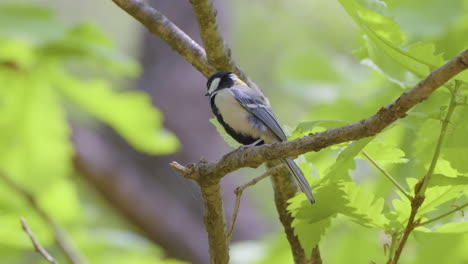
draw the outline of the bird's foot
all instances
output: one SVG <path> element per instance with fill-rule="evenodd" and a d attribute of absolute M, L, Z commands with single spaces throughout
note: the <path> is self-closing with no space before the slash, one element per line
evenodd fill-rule
<path fill-rule="evenodd" d="M 239 147 L 240 150 L 244 150 L 250 147 L 254 147 L 255 146 L 264 140 L 262 139 L 258 139 L 258 140 L 252 143 L 247 145 L 243 145 Z"/>

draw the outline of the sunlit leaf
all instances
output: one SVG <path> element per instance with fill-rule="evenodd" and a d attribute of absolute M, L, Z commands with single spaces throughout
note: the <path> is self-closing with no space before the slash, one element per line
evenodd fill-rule
<path fill-rule="evenodd" d="M 16 82 L 13 100 L 9 108 L 10 116 L 2 123 L 4 131 L 8 132 L 6 136 L 9 142 L 8 146 L 0 155 L 0 166 L 6 173 L 39 190 L 48 185 L 52 179 L 68 175 L 71 171 L 71 165 L 72 147 L 69 140 L 69 128 L 59 101 L 51 86 L 45 78 L 49 73 L 46 66 L 40 71 L 25 78 L 18 74 Z"/>
<path fill-rule="evenodd" d="M 383 198 L 376 199 L 373 193 L 368 191 L 365 186 L 358 186 L 353 182 L 346 182 L 341 187 L 346 194 L 345 198 L 348 202 L 340 213 L 345 215 L 351 218 L 358 224 L 368 227 L 370 226 L 375 227 L 382 227 L 386 225 L 387 221 L 382 213 L 384 204 Z"/>
<path fill-rule="evenodd" d="M 107 123 L 117 131 L 136 148 L 142 151 L 153 154 L 165 154 L 173 152 L 178 148 L 179 143 L 176 137 L 162 127 L 162 114 L 154 107 L 151 104 L 149 96 L 141 92 L 134 91 L 126 92 L 114 92 L 107 83 L 100 81 L 91 81 L 85 82 L 77 80 L 63 73 L 56 73 L 57 86 L 63 93 L 66 98 L 70 100 L 84 110 L 103 122 Z"/>
<path fill-rule="evenodd" d="M 458 234 L 467 233 L 468 231 L 468 221 L 461 221 L 463 222 L 449 223 L 445 224 L 433 230 L 431 230 L 427 228 L 421 227 L 422 228 L 418 228 L 414 231 L 433 233 L 446 234 L 450 234 L 450 233 L 454 234 Z"/>
<path fill-rule="evenodd" d="M 110 71 L 115 73 L 133 76 L 137 75 L 140 71 L 139 65 L 123 55 L 114 48 L 112 43 L 105 34 L 94 25 L 89 23 L 83 23 L 75 26 L 69 29 L 64 33 L 63 37 L 50 42 L 46 43 L 39 47 L 39 49 L 43 56 L 56 57 L 62 57 L 65 59 L 78 59 L 81 61 L 89 59 L 96 64 L 101 65 Z"/>

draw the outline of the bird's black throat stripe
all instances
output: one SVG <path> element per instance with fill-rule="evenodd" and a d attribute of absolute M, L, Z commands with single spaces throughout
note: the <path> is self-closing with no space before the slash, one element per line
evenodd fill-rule
<path fill-rule="evenodd" d="M 234 139 L 241 144 L 246 145 L 247 145 L 251 144 L 255 142 L 260 138 L 255 138 L 239 133 L 238 133 L 225 122 L 217 107 L 216 107 L 214 102 L 216 95 L 216 94 L 210 97 L 210 103 L 212 110 L 215 116 L 218 121 L 224 128 L 227 133 Z M 257 144 L 258 145 L 262 145 L 263 141 Z"/>

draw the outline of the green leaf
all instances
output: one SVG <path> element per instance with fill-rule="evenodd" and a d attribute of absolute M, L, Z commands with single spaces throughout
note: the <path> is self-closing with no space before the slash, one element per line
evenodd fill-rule
<path fill-rule="evenodd" d="M 448 185 L 444 186 L 436 186 L 430 187 L 426 190 L 425 194 L 425 198 L 424 202 L 419 209 L 416 218 L 421 217 L 430 212 L 436 210 L 438 206 L 458 198 L 462 196 L 466 190 L 466 186 L 462 185 Z M 400 199 L 393 199 L 394 212 L 397 216 L 397 221 L 401 224 L 405 224 L 409 216 L 411 209 L 411 205 L 409 201 L 399 192 Z M 417 179 L 413 178 L 407 178 L 407 184 L 412 188 L 408 191 L 411 193 L 414 193 L 414 187 L 418 181 Z M 440 178 L 439 176 L 436 178 Z"/>
<path fill-rule="evenodd" d="M 64 179 L 56 180 L 51 183 L 35 196 L 41 206 L 54 220 L 63 224 L 64 223 L 76 224 L 83 220 L 82 210 L 77 192 L 76 187 L 68 178 L 62 178 Z"/>
<path fill-rule="evenodd" d="M 5 131 L 1 134 L 0 146 L 3 150 L 0 154 L 0 167 L 9 175 L 32 187 L 36 190 L 40 190 L 49 185 L 51 180 L 68 175 L 71 171 L 72 146 L 69 141 L 70 133 L 66 119 L 57 96 L 46 78 L 50 73 L 47 67 L 41 67 L 27 77 L 20 74 L 12 74 L 9 79 L 10 89 L 4 97 L 8 104 L 6 108 L 0 107 L 0 111 L 8 115 L 0 119 L 0 131 Z M 2 139 L 9 144 L 1 144 Z M 0 74 L 0 78 L 7 76 Z"/>
<path fill-rule="evenodd" d="M 450 162 L 447 160 L 443 158 L 439 158 L 436 165 L 434 172 L 436 174 L 442 174 L 449 177 L 456 177 L 462 174 L 457 170 L 452 167 Z M 425 167 L 427 167 L 426 169 L 430 168 L 429 167 L 429 165 Z"/>
<path fill-rule="evenodd" d="M 312 250 L 316 247 L 320 240 L 324 235 L 327 229 L 331 223 L 331 218 L 327 218 L 317 222 L 309 223 L 306 221 L 294 221 L 294 232 L 298 237 L 302 247 L 304 250 L 306 255 L 309 256 L 312 254 Z"/>
<path fill-rule="evenodd" d="M 307 253 L 305 254 L 309 255 L 325 232 L 327 227 L 330 225 L 332 217 L 336 216 L 337 213 L 346 202 L 345 197 L 344 199 L 345 194 L 339 187 L 342 181 L 338 182 L 331 182 L 323 183 L 314 189 L 314 193 L 317 203 L 313 205 L 306 199 L 304 195 L 297 195 L 289 200 L 288 210 L 294 218 L 292 225 L 300 241 L 302 246 Z M 329 201 L 333 201 L 333 203 L 329 203 Z"/>
<path fill-rule="evenodd" d="M 418 215 L 422 215 L 429 212 L 433 210 L 438 206 L 444 203 L 458 198 L 462 196 L 467 190 L 466 186 L 462 185 L 451 185 L 447 186 L 434 186 L 427 189 L 425 194 L 426 198 L 424 202 L 418 211 Z"/>
<path fill-rule="evenodd" d="M 449 223 L 445 224 L 433 230 L 423 227 L 416 228 L 415 231 L 423 232 L 428 233 L 449 234 L 458 234 L 467 233 L 468 231 L 468 221 L 461 221 L 463 222 Z"/>
<path fill-rule="evenodd" d="M 451 176 L 447 176 L 440 174 L 434 174 L 432 177 L 431 181 L 429 182 L 429 186 L 451 186 L 464 185 L 468 185 L 468 177 L 466 176 L 461 176 L 455 177 Z"/>
<path fill-rule="evenodd" d="M 367 191 L 368 187 L 363 185 L 358 186 L 353 182 L 347 182 L 339 187 L 346 193 L 345 198 L 347 201 L 340 213 L 345 215 L 353 219 L 356 223 L 366 227 L 382 227 L 386 225 L 387 221 L 382 212 L 384 204 L 384 199 L 382 198 L 375 199 L 374 193 Z"/>
<path fill-rule="evenodd" d="M 341 152 L 337 158 L 335 163 L 328 169 L 325 176 L 323 177 L 324 179 L 329 177 L 335 180 L 340 179 L 349 181 L 350 179 L 348 171 L 354 169 L 355 169 L 355 163 L 354 159 L 362 150 L 366 145 L 374 139 L 374 137 L 368 137 L 359 140 L 352 143 Z"/>
<path fill-rule="evenodd" d="M 8 39 L 3 39 L 5 40 L 0 39 L 0 63 L 8 63 L 13 64 L 18 68 L 24 69 L 32 67 L 37 61 L 37 56 L 31 46 L 26 43 L 21 41 Z M 10 75 L 13 73 L 10 71 L 4 71 L 5 75 Z M 0 69 L 5 70 L 2 66 Z"/>
<path fill-rule="evenodd" d="M 242 146 L 229 135 L 227 133 L 220 123 L 214 118 L 211 118 L 209 119 L 210 123 L 214 125 L 217 131 L 228 145 L 231 147 L 236 149 Z"/>
<path fill-rule="evenodd" d="M 401 31 L 399 26 L 396 22 L 385 16 L 374 12 L 363 7 L 354 0 L 340 0 L 339 2 L 362 30 L 366 36 L 368 52 L 361 50 L 358 56 L 362 59 L 368 56 L 381 69 L 386 73 L 386 63 L 390 59 L 394 61 L 411 72 L 420 77 L 424 77 L 428 75 L 430 71 L 442 66 L 445 60 L 439 55 L 435 55 L 435 46 L 431 43 L 417 43 L 404 48 L 406 36 Z M 403 73 L 399 76 L 393 77 L 402 81 Z M 380 53 L 387 55 L 384 59 Z"/>
<path fill-rule="evenodd" d="M 63 37 L 56 40 L 45 43 L 39 49 L 43 56 L 50 57 L 62 57 L 62 59 L 78 59 L 80 62 L 88 59 L 93 63 L 104 67 L 111 72 L 123 75 L 131 76 L 135 76 L 140 73 L 140 69 L 139 65 L 123 55 L 114 48 L 112 43 L 105 34 L 94 25 L 90 23 L 82 23 L 71 28 L 64 33 Z"/>
<path fill-rule="evenodd" d="M 466 131 L 468 131 L 468 123 L 466 119 L 468 115 L 468 108 L 465 103 L 457 106 L 450 121 L 448 132 L 444 143 L 444 147 L 442 151 L 442 157 L 450 162 L 451 167 L 459 172 L 464 174 L 468 173 L 468 150 L 468 140 L 466 140 Z M 442 174 L 449 176 L 448 174 L 442 172 Z M 466 100 L 467 99 L 459 98 L 460 99 Z M 465 89 L 461 90 L 464 91 Z"/>
<path fill-rule="evenodd" d="M 378 161 L 379 164 L 383 165 L 387 164 L 404 163 L 408 162 L 408 159 L 405 159 L 405 152 L 401 149 L 394 145 L 388 142 L 386 138 L 382 139 L 380 134 L 376 139 L 366 146 L 364 150 L 369 156 Z M 366 159 L 364 156 L 362 159 Z"/>
<path fill-rule="evenodd" d="M 176 151 L 179 146 L 177 138 L 171 133 L 167 131 L 162 127 L 163 119 L 162 114 L 154 107 L 151 104 L 149 96 L 141 92 L 132 91 L 128 92 L 116 92 L 111 89 L 107 83 L 99 81 L 85 81 L 77 80 L 63 73 L 55 73 L 56 80 L 56 84 L 65 97 L 98 119 L 108 124 L 112 127 L 128 141 L 132 146 L 141 151 L 153 154 L 167 154 Z"/>
<path fill-rule="evenodd" d="M 45 8 L 41 6 L 28 3 L 6 3 L 0 4 L 0 23 L 3 27 L 0 27 L 0 38 L 5 38 L 13 40 L 20 41 L 32 44 L 39 44 L 60 37 L 63 33 L 66 27 L 62 24 L 56 21 L 51 10 Z"/>
<path fill-rule="evenodd" d="M 290 205 L 288 207 L 288 211 L 290 211 L 293 217 L 298 221 L 302 220 L 311 223 L 319 221 L 323 219 L 331 217 L 341 210 L 342 210 L 344 205 L 347 204 L 346 195 L 341 188 L 343 181 L 338 181 L 334 182 L 330 182 L 322 183 L 313 189 L 317 204 L 312 205 L 307 200 L 304 195 L 297 195 L 289 200 Z M 329 201 L 333 201 L 333 203 L 329 203 Z"/>

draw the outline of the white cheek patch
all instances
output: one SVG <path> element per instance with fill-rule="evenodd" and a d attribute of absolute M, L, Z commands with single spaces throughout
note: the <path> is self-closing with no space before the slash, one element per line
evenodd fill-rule
<path fill-rule="evenodd" d="M 211 94 L 218 88 L 220 80 L 222 79 L 218 78 L 215 78 L 211 83 L 209 89 L 208 88 L 208 93 Z"/>

